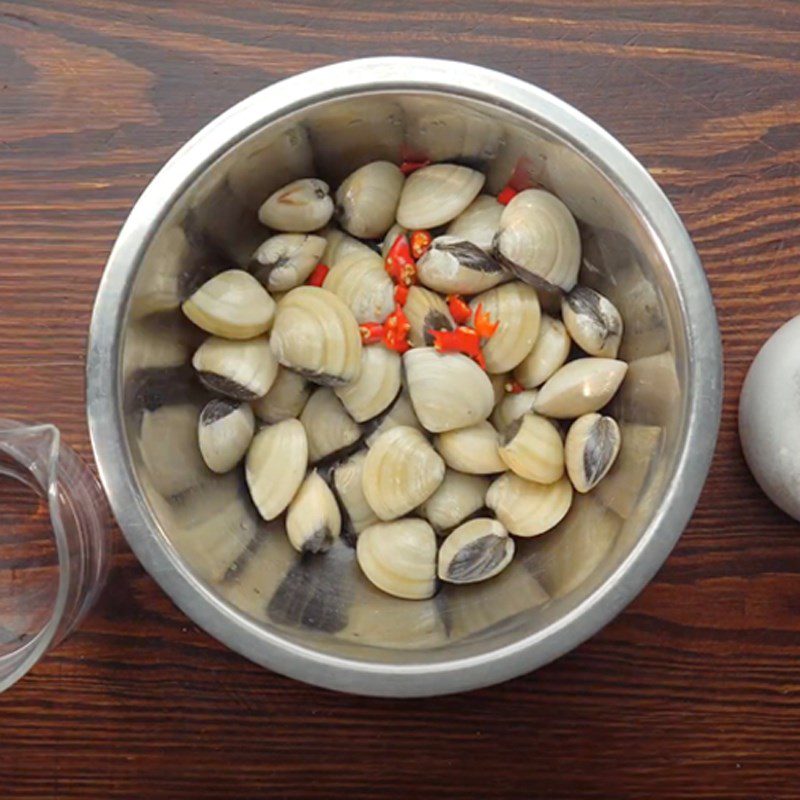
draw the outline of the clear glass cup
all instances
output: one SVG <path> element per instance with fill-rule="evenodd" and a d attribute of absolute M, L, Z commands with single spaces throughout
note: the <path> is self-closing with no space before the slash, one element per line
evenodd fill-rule
<path fill-rule="evenodd" d="M 14 684 L 48 651 L 73 631 L 99 595 L 107 574 L 109 551 L 108 527 L 109 513 L 104 494 L 94 474 L 75 452 L 62 443 L 59 429 L 49 424 L 24 424 L 0 418 L 0 693 Z"/>

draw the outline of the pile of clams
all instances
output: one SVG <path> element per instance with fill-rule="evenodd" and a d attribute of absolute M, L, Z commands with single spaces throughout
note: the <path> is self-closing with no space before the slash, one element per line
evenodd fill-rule
<path fill-rule="evenodd" d="M 579 231 L 571 212 L 558 197 L 541 188 L 505 189 L 496 197 L 481 193 L 485 175 L 464 165 L 375 162 L 351 173 L 333 194 L 323 180 L 302 178 L 274 192 L 259 208 L 259 219 L 271 232 L 246 267 L 218 273 L 183 302 L 183 313 L 209 336 L 192 357 L 198 378 L 212 395 L 198 418 L 199 449 L 212 471 L 225 474 L 242 463 L 252 500 L 265 521 L 284 515 L 287 538 L 299 553 L 325 553 L 339 538 L 356 549 L 357 562 L 367 579 L 386 593 L 411 600 L 432 597 L 439 581 L 460 584 L 489 580 L 508 566 L 515 554 L 515 538 L 543 535 L 564 519 L 576 492 L 589 493 L 609 471 L 620 449 L 620 426 L 603 412 L 625 377 L 627 365 L 617 358 L 624 324 L 612 301 L 577 282 L 582 253 Z M 540 298 L 547 298 L 550 314 L 541 312 Z"/>

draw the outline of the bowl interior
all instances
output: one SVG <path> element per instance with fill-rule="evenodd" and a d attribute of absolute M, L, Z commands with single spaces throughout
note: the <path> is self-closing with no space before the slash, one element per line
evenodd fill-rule
<path fill-rule="evenodd" d="M 325 101 L 272 121 L 246 136 L 189 183 L 166 212 L 141 261 L 125 315 L 120 380 L 124 421 L 132 469 L 162 540 L 190 571 L 200 590 L 229 605 L 232 626 L 247 618 L 249 627 L 316 652 L 370 663 L 428 664 L 485 653 L 543 631 L 572 614 L 636 548 L 664 496 L 684 444 L 687 389 L 687 337 L 679 294 L 664 251 L 632 198 L 626 196 L 606 165 L 546 119 L 524 118 L 501 107 L 440 92 L 372 92 Z M 353 169 L 376 158 L 400 162 L 403 156 L 476 165 L 488 174 L 486 192 L 497 193 L 510 179 L 518 189 L 538 183 L 562 197 L 578 219 L 583 239 L 582 281 L 609 296 L 621 311 L 626 326 L 621 356 L 630 362 L 630 372 L 612 407 L 622 429 L 622 452 L 612 472 L 591 495 L 579 496 L 559 528 L 536 539 L 518 541 L 518 556 L 508 570 L 488 583 L 467 587 L 445 586 L 432 601 L 398 601 L 370 587 L 355 568 L 354 551 L 341 543 L 325 556 L 300 558 L 290 549 L 279 523 L 261 523 L 249 501 L 241 470 L 220 478 L 203 466 L 196 442 L 197 416 L 206 398 L 188 363 L 202 337 L 182 316 L 178 304 L 205 279 L 224 269 L 246 265 L 254 248 L 269 234 L 257 221 L 256 208 L 274 189 L 298 177 L 318 176 L 335 185 Z"/>

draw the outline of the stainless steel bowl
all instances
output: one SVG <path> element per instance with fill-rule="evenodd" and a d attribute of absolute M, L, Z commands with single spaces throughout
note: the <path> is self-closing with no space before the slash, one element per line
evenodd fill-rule
<path fill-rule="evenodd" d="M 604 130 L 571 107 L 536 87 L 499 73 L 462 63 L 406 58 L 379 58 L 341 63 L 293 77 L 251 96 L 209 124 L 168 162 L 136 203 L 113 248 L 97 297 L 91 329 L 88 360 L 88 416 L 96 458 L 105 488 L 126 538 L 145 567 L 188 616 L 235 651 L 271 669 L 318 685 L 364 694 L 402 696 L 442 694 L 491 684 L 533 669 L 565 653 L 606 624 L 640 591 L 666 558 L 690 517 L 707 473 L 717 433 L 721 398 L 721 356 L 716 317 L 702 267 L 677 213 L 642 166 Z M 180 316 L 179 301 L 210 274 L 246 261 L 264 235 L 254 212 L 265 196 L 289 180 L 315 174 L 334 184 L 354 168 L 377 157 L 398 160 L 402 154 L 481 165 L 488 175 L 488 191 L 496 192 L 510 179 L 544 184 L 566 202 L 580 222 L 584 244 L 582 281 L 608 294 L 622 311 L 627 327 L 621 356 L 630 361 L 630 372 L 614 404 L 623 431 L 623 449 L 615 469 L 593 494 L 579 497 L 567 518 L 552 532 L 522 545 L 510 570 L 483 585 L 447 588 L 424 603 L 395 600 L 369 587 L 355 568 L 352 550 L 342 545 L 324 557 L 298 559 L 277 527 L 258 522 L 239 475 L 213 476 L 202 465 L 194 438 L 201 393 L 187 363 L 199 337 Z"/>

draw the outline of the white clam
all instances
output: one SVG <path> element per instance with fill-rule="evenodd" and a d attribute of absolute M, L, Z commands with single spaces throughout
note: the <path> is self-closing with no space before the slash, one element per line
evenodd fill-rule
<path fill-rule="evenodd" d="M 485 176 L 475 170 L 458 165 L 445 163 L 428 166 L 418 170 L 409 176 L 404 185 L 397 210 L 397 222 L 408 229 L 429 229 L 448 223 L 466 209 L 479 193 L 485 181 Z"/>
<path fill-rule="evenodd" d="M 202 409 L 198 422 L 198 440 L 201 454 L 206 465 L 213 471 L 220 474 L 230 471 L 240 462 L 245 455 L 255 433 L 255 419 L 251 407 L 247 404 L 226 399 L 213 399 Z"/>
<path fill-rule="evenodd" d="M 620 346 L 623 330 L 623 323 L 620 313 L 611 301 L 595 290 L 577 285 L 562 301 L 562 316 L 567 330 L 575 343 L 590 356 L 616 358 Z"/>
<path fill-rule="evenodd" d="M 420 283 L 443 294 L 459 293 L 474 294 L 496 286 L 508 277 L 508 273 L 489 255 L 471 242 L 449 235 L 437 236 L 416 264 Z"/>
<path fill-rule="evenodd" d="M 394 223 L 395 214 L 405 179 L 404 175 L 396 165 L 386 161 L 375 161 L 361 167 L 347 177 L 342 183 L 336 193 L 336 208 L 339 221 L 343 228 L 355 237 L 373 239 L 383 236 Z"/>
<path fill-rule="evenodd" d="M 311 393 L 311 386 L 305 378 L 297 373 L 285 367 L 279 367 L 277 376 L 268 392 L 262 397 L 251 402 L 253 410 L 258 418 L 269 423 L 274 423 L 287 419 L 299 417 Z"/>
<path fill-rule="evenodd" d="M 236 269 L 224 271 L 212 278 L 197 289 L 182 305 L 183 313 L 196 325 L 208 333 L 229 339 L 250 339 L 267 331 L 275 314 L 275 302 L 254 277 L 245 271 Z"/>
<path fill-rule="evenodd" d="M 595 487 L 606 475 L 614 463 L 620 451 L 621 437 L 619 426 L 613 418 L 594 413 L 581 416 L 573 422 L 567 434 L 564 447 L 567 472 L 577 492 L 586 493 Z"/>
<path fill-rule="evenodd" d="M 537 536 L 551 529 L 561 521 L 570 508 L 573 494 L 572 486 L 566 476 L 551 484 L 541 484 L 526 480 L 511 472 L 507 472 L 495 480 L 487 492 L 486 505 L 494 511 L 498 519 L 512 534 L 523 537 Z"/>
<path fill-rule="evenodd" d="M 580 236 L 576 222 L 566 205 L 553 194 L 539 189 L 528 189 L 517 194 L 508 204 L 502 214 L 498 231 L 494 241 L 494 252 L 498 259 L 522 280 L 537 285 L 543 282 L 569 292 L 576 284 L 580 265 L 581 249 Z"/>
<path fill-rule="evenodd" d="M 491 252 L 494 238 L 499 226 L 500 219 L 505 207 L 497 201 L 495 197 L 485 194 L 481 194 L 455 219 L 451 222 L 447 229 L 446 234 L 460 240 L 469 242 L 487 252 Z"/>
<path fill-rule="evenodd" d="M 308 232 L 316 230 L 326 225 L 333 215 L 334 205 L 329 193 L 329 187 L 325 182 L 314 178 L 304 178 L 292 182 L 274 192 L 260 207 L 258 215 L 260 220 L 265 226 L 279 231 L 294 232 Z"/>
<path fill-rule="evenodd" d="M 360 428 L 347 413 L 341 402 L 329 387 L 320 387 L 309 398 L 299 418 L 305 429 L 308 440 L 308 461 L 313 464 L 327 457 L 347 449 L 357 442 L 361 435 Z"/>
<path fill-rule="evenodd" d="M 514 370 L 514 377 L 525 389 L 533 389 L 539 386 L 555 373 L 566 362 L 571 346 L 571 340 L 564 323 L 544 313 L 541 317 L 538 335 L 532 349 Z"/>
<path fill-rule="evenodd" d="M 475 313 L 479 304 L 490 315 L 491 321 L 499 323 L 498 327 L 493 336 L 483 344 L 482 349 L 488 372 L 493 373 L 507 372 L 517 366 L 531 350 L 538 336 L 541 312 L 536 292 L 532 287 L 519 281 L 514 281 L 489 290 L 473 298 L 469 306 Z"/>
<path fill-rule="evenodd" d="M 471 426 L 443 432 L 436 437 L 435 444 L 436 448 L 450 468 L 469 474 L 486 475 L 505 471 L 508 467 L 500 457 L 498 433 L 488 421 L 482 421 Z"/>
<path fill-rule="evenodd" d="M 433 342 L 432 330 L 453 330 L 455 326 L 447 304 L 440 294 L 429 290 L 421 286 L 411 286 L 403 309 L 410 325 L 408 339 L 412 347 L 432 346 Z"/>
<path fill-rule="evenodd" d="M 326 246 L 320 261 L 330 268 L 334 266 L 341 260 L 357 254 L 363 255 L 375 252 L 372 248 L 337 228 L 329 227 L 319 233 L 326 239 Z"/>
<path fill-rule="evenodd" d="M 490 419 L 497 430 L 502 433 L 516 420 L 528 412 L 532 411 L 538 391 L 534 389 L 520 392 L 507 392 L 502 399 L 495 407 Z"/>
<path fill-rule="evenodd" d="M 503 434 L 499 451 L 500 458 L 514 473 L 527 480 L 545 484 L 553 483 L 563 477 L 565 459 L 564 446 L 560 432 L 550 420 L 529 412 L 512 423 Z"/>
<path fill-rule="evenodd" d="M 458 525 L 484 505 L 485 496 L 490 484 L 489 479 L 481 476 L 462 473 L 452 469 L 447 469 L 443 481 L 436 491 L 420 506 L 419 511 L 437 531 L 447 531 Z"/>
<path fill-rule="evenodd" d="M 373 251 L 364 252 L 358 251 L 338 258 L 323 282 L 323 288 L 337 295 L 350 309 L 358 323 L 384 320 L 394 309 L 394 286 L 390 277 L 385 270 L 382 258 Z"/>
<path fill-rule="evenodd" d="M 364 466 L 362 480 L 364 494 L 370 506 L 381 520 L 391 520 L 410 512 L 430 497 L 442 482 L 445 471 L 444 462 L 422 433 L 412 427 L 398 426 L 380 435 L 369 449 Z"/>
<path fill-rule="evenodd" d="M 270 341 L 273 352 L 281 364 L 295 370 L 313 382 L 325 385 L 340 385 L 348 383 L 359 376 L 361 357 L 361 338 L 356 320 L 348 307 L 333 293 L 319 287 L 304 286 L 291 290 L 278 305 Z"/>
<path fill-rule="evenodd" d="M 359 377 L 350 383 L 333 389 L 351 417 L 357 422 L 364 422 L 374 418 L 388 408 L 399 394 L 401 383 L 401 359 L 399 354 L 380 345 L 374 345 L 362 348 L 362 363 Z"/>
<path fill-rule="evenodd" d="M 269 238 L 255 251 L 250 267 L 253 276 L 270 291 L 285 292 L 304 283 L 321 260 L 326 244 L 325 238 L 319 235 L 295 233 L 281 233 Z"/>
<path fill-rule="evenodd" d="M 333 487 L 339 499 L 344 514 L 343 523 L 344 529 L 355 538 L 366 528 L 380 521 L 368 503 L 363 491 L 363 470 L 367 454 L 367 450 L 361 450 L 335 466 L 332 477 L 333 481 Z"/>
<path fill-rule="evenodd" d="M 367 445 L 371 446 L 378 437 L 384 432 L 398 426 L 407 426 L 415 428 L 421 431 L 423 429 L 415 413 L 409 397 L 405 389 L 401 389 L 400 394 L 387 412 L 378 419 L 371 423 L 365 440 Z"/>
<path fill-rule="evenodd" d="M 515 551 L 515 545 L 504 526 L 497 520 L 483 517 L 471 520 L 461 525 L 446 537 L 441 546 L 438 556 L 438 576 L 443 581 L 456 584 L 476 583 L 497 576 L 511 561 Z"/>
<path fill-rule="evenodd" d="M 289 541 L 298 552 L 319 553 L 326 552 L 340 535 L 341 529 L 341 515 L 335 498 L 331 490 L 316 470 L 312 470 L 305 479 L 289 505 L 286 520 L 286 531 Z"/>
<path fill-rule="evenodd" d="M 456 353 L 439 353 L 433 348 L 418 347 L 407 351 L 403 356 L 406 383 L 412 404 L 417 417 L 424 428 L 433 433 L 437 433 L 471 425 L 486 419 L 491 412 L 494 400 L 494 393 L 488 376 L 476 363 L 466 356 Z"/>
<path fill-rule="evenodd" d="M 600 409 L 610 401 L 618 389 L 624 378 L 628 368 L 626 363 L 618 360 L 599 358 L 585 358 L 569 362 L 558 370 L 541 388 L 534 404 L 534 409 L 537 413 L 554 418 L 574 418 Z"/>
<path fill-rule="evenodd" d="M 268 521 L 278 516 L 290 503 L 303 481 L 308 460 L 308 445 L 304 426 L 297 420 L 286 420 L 264 428 L 256 434 L 247 453 L 245 473 L 247 484 L 253 501 L 261 516 Z"/>
<path fill-rule="evenodd" d="M 433 529 L 426 521 L 418 519 L 403 519 L 393 522 L 376 524 L 365 529 L 359 536 L 357 546 L 357 561 L 363 573 L 372 584 L 386 593 L 400 598 L 419 600 L 432 597 L 436 587 L 436 539 Z"/>
<path fill-rule="evenodd" d="M 278 365 L 266 336 L 242 341 L 233 341 L 212 336 L 202 344 L 193 355 L 192 363 L 202 383 L 215 392 L 240 400 L 252 400 L 264 396 L 270 389 L 277 375 Z"/>
<path fill-rule="evenodd" d="M 398 236 L 408 233 L 403 226 L 395 223 L 388 231 L 385 236 L 381 245 L 381 255 L 385 260 L 391 248 L 394 244 Z"/>

